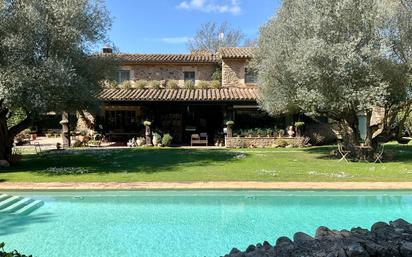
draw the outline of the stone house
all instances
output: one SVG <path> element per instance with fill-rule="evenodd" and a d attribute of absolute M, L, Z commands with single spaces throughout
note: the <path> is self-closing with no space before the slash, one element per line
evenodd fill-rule
<path fill-rule="evenodd" d="M 112 54 L 111 49 L 105 48 L 102 53 L 112 58 L 117 68 L 114 72 L 114 78 L 117 84 L 129 83 L 128 87 L 107 87 L 101 93 L 100 98 L 103 103 L 102 110 L 96 117 L 96 125 L 102 125 L 105 134 L 113 138 L 126 139 L 144 135 L 143 120 L 152 120 L 153 128 L 163 133 L 170 133 L 174 138 L 175 143 L 188 144 L 192 133 L 207 133 L 211 145 L 219 138 L 223 138 L 224 134 L 225 121 L 234 120 L 236 124 L 248 123 L 255 126 L 270 119 L 267 114 L 259 110 L 257 102 L 256 76 L 252 69 L 248 68 L 248 63 L 253 57 L 254 48 L 221 48 L 217 54 Z M 219 86 L 209 87 L 198 87 L 202 84 L 213 82 L 216 73 L 221 73 L 221 82 Z M 168 88 L 168 81 L 177 81 L 178 87 Z M 192 81 L 196 87 L 190 89 L 185 87 L 186 81 Z M 155 88 L 150 87 L 150 81 L 159 81 L 161 85 Z M 136 87 L 137 81 L 147 81 L 149 85 Z"/>

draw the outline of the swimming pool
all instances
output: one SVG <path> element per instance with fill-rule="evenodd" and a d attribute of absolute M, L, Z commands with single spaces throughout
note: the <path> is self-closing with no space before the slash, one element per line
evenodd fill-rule
<path fill-rule="evenodd" d="M 100 257 L 123 256 L 156 257 L 217 257 L 229 252 L 234 247 L 244 249 L 250 244 L 268 240 L 271 244 L 280 236 L 293 236 L 294 232 L 301 231 L 313 235 L 317 227 L 322 225 L 337 229 L 348 229 L 356 226 L 369 227 L 378 220 L 387 221 L 402 218 L 412 222 L 412 192 L 408 191 L 119 191 L 89 192 L 69 191 L 65 192 L 7 192 L 7 194 L 20 195 L 44 201 L 44 205 L 29 215 L 23 216 L 0 214 L 0 241 L 4 241 L 8 250 L 15 248 L 26 254 L 31 254 L 35 257 L 70 257 L 75 256 Z"/>

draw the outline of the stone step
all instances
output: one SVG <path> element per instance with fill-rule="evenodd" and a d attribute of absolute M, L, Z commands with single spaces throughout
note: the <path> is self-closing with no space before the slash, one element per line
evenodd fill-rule
<path fill-rule="evenodd" d="M 6 199 L 12 197 L 9 195 L 5 194 L 1 194 L 0 197 L 0 202 Z"/>
<path fill-rule="evenodd" d="M 13 196 L 11 197 L 6 199 L 0 202 L 0 210 L 1 210 L 11 205 L 20 200 L 21 200 L 21 197 L 17 196 Z"/>
<path fill-rule="evenodd" d="M 10 213 L 18 210 L 24 207 L 32 201 L 32 199 L 28 198 L 24 198 L 20 200 L 9 206 L 8 207 L 1 210 L 0 209 L 0 213 Z"/>
<path fill-rule="evenodd" d="M 26 215 L 32 212 L 41 207 L 44 203 L 44 202 L 39 200 L 35 200 L 33 201 L 22 208 L 14 212 L 14 214 L 19 215 Z"/>

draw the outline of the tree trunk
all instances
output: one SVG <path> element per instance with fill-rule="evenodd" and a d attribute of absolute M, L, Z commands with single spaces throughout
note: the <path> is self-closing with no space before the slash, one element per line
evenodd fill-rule
<path fill-rule="evenodd" d="M 12 153 L 13 142 L 9 137 L 9 133 L 7 123 L 6 111 L 2 111 L 4 112 L 0 112 L 0 160 L 8 160 L 8 156 Z"/>

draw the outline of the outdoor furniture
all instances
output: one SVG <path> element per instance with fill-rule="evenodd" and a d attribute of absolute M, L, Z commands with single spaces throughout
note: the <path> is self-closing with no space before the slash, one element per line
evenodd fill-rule
<path fill-rule="evenodd" d="M 206 147 L 208 144 L 208 137 L 207 133 L 201 133 L 199 134 L 192 134 L 191 137 L 191 146 L 193 146 L 195 144 L 205 144 Z"/>
<path fill-rule="evenodd" d="M 342 162 L 340 161 L 345 160 L 348 164 L 349 162 L 346 157 L 347 157 L 347 155 L 351 152 L 349 151 L 344 149 L 344 146 L 340 143 L 338 143 L 338 152 L 341 156 L 341 157 L 338 162 Z"/>
<path fill-rule="evenodd" d="M 384 150 L 384 144 L 378 144 L 377 150 L 374 156 L 375 158 L 374 164 L 375 163 L 379 162 L 382 163 L 382 161 Z"/>

